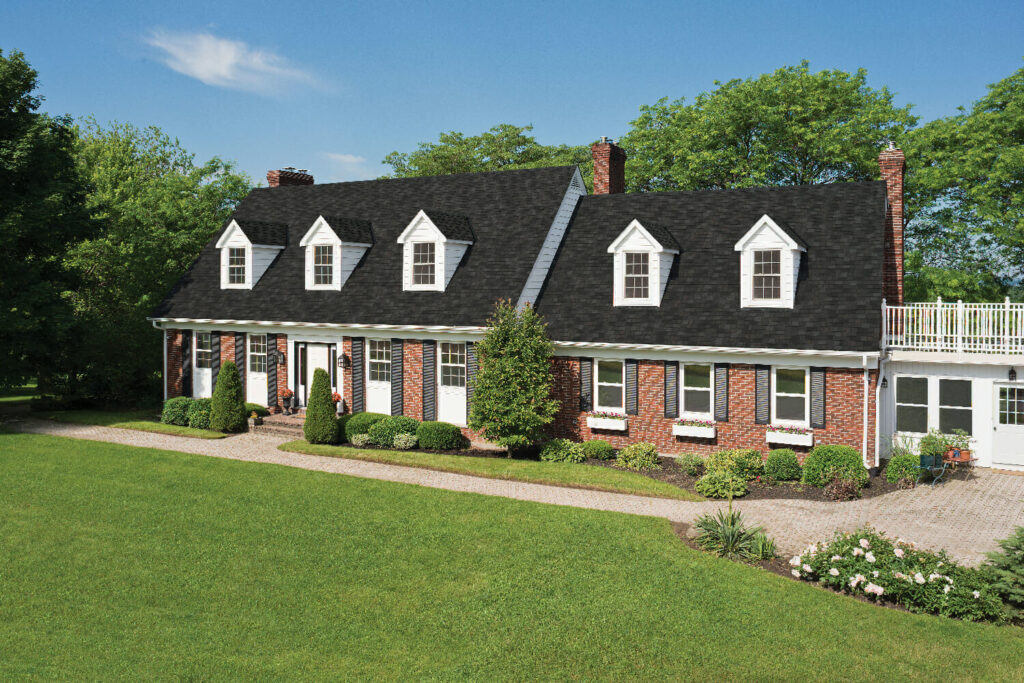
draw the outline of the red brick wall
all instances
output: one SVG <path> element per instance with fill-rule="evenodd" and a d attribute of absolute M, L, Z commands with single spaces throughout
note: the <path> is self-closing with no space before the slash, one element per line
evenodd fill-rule
<path fill-rule="evenodd" d="M 593 180 L 594 194 L 624 193 L 625 189 L 625 179 L 624 170 L 626 158 L 626 154 L 623 149 L 610 142 L 602 142 L 592 145 L 592 156 L 594 168 Z"/>
<path fill-rule="evenodd" d="M 563 404 L 550 430 L 553 436 L 576 440 L 605 439 L 617 448 L 639 441 L 653 442 L 664 454 L 689 453 L 708 454 L 719 450 L 737 448 L 755 448 L 765 453 L 773 448 L 765 442 L 766 425 L 755 424 L 754 407 L 754 365 L 731 364 L 729 374 L 729 421 L 717 423 L 717 436 L 713 439 L 696 439 L 672 436 L 671 429 L 674 419 L 664 417 L 664 365 L 662 361 L 638 361 L 638 415 L 628 417 L 628 432 L 591 430 L 586 424 L 586 413 L 579 411 L 580 367 L 579 358 L 557 357 L 554 362 L 554 396 Z M 862 450 L 863 398 L 863 370 L 830 368 L 826 372 L 826 428 L 814 430 L 815 444 L 844 444 Z M 876 371 L 871 371 L 868 412 L 869 422 L 868 453 L 873 458 Z M 809 448 L 794 448 L 802 458 Z"/>
<path fill-rule="evenodd" d="M 903 301 L 904 249 L 904 194 L 903 190 L 905 169 L 905 156 L 901 149 L 886 149 L 879 154 L 879 163 L 882 180 L 886 181 L 888 204 L 885 229 L 883 275 L 883 294 L 888 304 L 901 305 Z"/>
<path fill-rule="evenodd" d="M 227 362 L 235 363 L 235 336 L 234 332 L 220 333 L 220 362 L 222 367 Z"/>
<path fill-rule="evenodd" d="M 267 406 L 272 412 L 280 412 L 284 401 L 282 393 L 285 388 L 289 388 L 288 363 L 289 350 L 288 349 L 288 338 L 286 334 L 277 334 L 276 349 L 285 356 L 284 361 L 277 364 L 277 397 L 278 403 L 273 406 Z"/>
<path fill-rule="evenodd" d="M 341 349 L 344 356 L 349 359 L 348 367 L 338 369 L 340 373 L 340 378 L 343 383 L 343 397 L 345 404 L 345 413 L 351 413 L 353 404 L 352 375 L 351 361 L 352 357 L 352 337 L 343 337 Z"/>
<path fill-rule="evenodd" d="M 408 339 L 403 341 L 403 415 L 423 420 L 423 376 L 422 353 L 422 340 Z"/>
<path fill-rule="evenodd" d="M 181 396 L 183 391 L 181 370 L 182 362 L 182 330 L 166 330 L 167 353 L 167 364 L 165 378 L 168 399 Z"/>

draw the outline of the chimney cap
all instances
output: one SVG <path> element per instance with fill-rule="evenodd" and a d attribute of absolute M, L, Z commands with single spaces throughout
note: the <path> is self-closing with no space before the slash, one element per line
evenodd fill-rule
<path fill-rule="evenodd" d="M 612 144 L 614 144 L 614 140 L 610 138 L 607 136 L 602 135 L 601 138 L 601 143 Z"/>
<path fill-rule="evenodd" d="M 306 174 L 308 173 L 308 169 L 297 169 L 297 171 L 295 172 L 302 174 Z"/>
<path fill-rule="evenodd" d="M 294 172 L 296 171 L 296 167 L 292 166 L 286 166 L 281 169 L 281 170 L 285 171 Z"/>

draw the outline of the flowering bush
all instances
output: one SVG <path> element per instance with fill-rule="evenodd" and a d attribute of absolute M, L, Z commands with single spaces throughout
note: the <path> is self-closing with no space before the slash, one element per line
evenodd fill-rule
<path fill-rule="evenodd" d="M 614 412 L 606 411 L 594 411 L 589 414 L 590 417 L 599 418 L 610 419 L 614 419 L 625 420 L 626 416 L 623 414 Z"/>
<path fill-rule="evenodd" d="M 829 542 L 811 545 L 804 552 L 790 559 L 793 576 L 804 580 L 817 582 L 841 592 L 865 596 L 872 600 L 900 605 L 912 611 L 964 619 L 968 621 L 1000 621 L 1003 617 L 1001 600 L 981 571 L 959 565 L 948 558 L 944 551 L 936 553 L 915 548 L 913 544 L 898 540 L 894 541 L 870 529 L 863 529 L 852 533 L 839 533 Z"/>
<path fill-rule="evenodd" d="M 282 397 L 285 399 L 290 399 L 293 395 L 294 397 L 294 392 L 290 389 L 289 388 L 285 388 L 280 392 Z"/>
<path fill-rule="evenodd" d="M 337 403 L 341 401 L 342 400 L 342 396 L 337 392 L 333 392 L 331 398 L 332 402 Z"/>
<path fill-rule="evenodd" d="M 714 421 L 688 418 L 680 418 L 675 421 L 676 425 L 684 426 L 707 427 L 713 427 L 717 424 Z"/>

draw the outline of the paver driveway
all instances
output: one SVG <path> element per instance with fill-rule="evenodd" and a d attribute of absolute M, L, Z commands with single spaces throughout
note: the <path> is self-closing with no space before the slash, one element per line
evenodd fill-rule
<path fill-rule="evenodd" d="M 750 522 L 763 525 L 784 553 L 796 552 L 810 543 L 830 537 L 836 530 L 850 530 L 869 524 L 891 535 L 934 549 L 945 548 L 953 557 L 965 563 L 978 564 L 986 551 L 997 549 L 995 540 L 1009 536 L 1015 527 L 1024 525 L 1024 477 L 982 470 L 970 482 L 954 481 L 935 487 L 928 486 L 845 503 L 792 500 L 738 500 L 735 504 Z M 245 434 L 220 440 L 205 440 L 104 427 L 61 423 L 14 416 L 4 424 L 15 430 L 170 450 L 240 460 L 271 463 L 355 476 L 539 502 L 663 517 L 673 521 L 690 522 L 703 513 L 723 506 L 722 502 L 689 502 L 500 480 L 386 464 L 285 452 L 275 448 L 286 439 L 271 434 Z"/>

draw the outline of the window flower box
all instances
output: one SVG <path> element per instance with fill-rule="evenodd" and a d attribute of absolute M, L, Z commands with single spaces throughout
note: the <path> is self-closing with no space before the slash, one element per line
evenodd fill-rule
<path fill-rule="evenodd" d="M 695 438 L 711 439 L 716 437 L 717 431 L 715 423 L 707 420 L 688 419 L 684 418 L 676 421 L 672 427 L 672 435 L 677 436 Z"/>
<path fill-rule="evenodd" d="M 626 416 L 618 413 L 602 412 L 596 412 L 587 416 L 586 421 L 589 428 L 593 429 L 615 431 L 625 431 L 627 427 L 627 423 Z"/>
<path fill-rule="evenodd" d="M 775 444 L 799 446 L 813 446 L 814 440 L 813 430 L 807 428 L 772 425 L 768 427 L 766 434 L 766 440 L 768 443 Z"/>

